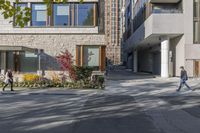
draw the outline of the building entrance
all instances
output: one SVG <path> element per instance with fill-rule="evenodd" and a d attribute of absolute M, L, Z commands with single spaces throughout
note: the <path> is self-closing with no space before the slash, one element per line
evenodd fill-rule
<path fill-rule="evenodd" d="M 153 54 L 153 74 L 160 75 L 161 73 L 161 53 L 160 52 L 156 52 L 154 53 Z"/>

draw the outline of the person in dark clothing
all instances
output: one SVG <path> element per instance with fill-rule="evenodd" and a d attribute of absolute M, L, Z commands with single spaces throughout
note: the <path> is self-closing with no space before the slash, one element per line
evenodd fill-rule
<path fill-rule="evenodd" d="M 5 81 L 4 80 L 5 85 L 3 87 L 2 91 L 4 91 L 6 87 L 10 84 L 11 88 L 11 91 L 15 91 L 13 89 L 13 75 L 11 70 L 9 70 L 6 72 Z"/>
<path fill-rule="evenodd" d="M 191 88 L 186 82 L 188 79 L 187 71 L 185 70 L 183 66 L 180 67 L 181 71 L 180 80 L 180 84 L 178 89 L 175 91 L 180 91 L 181 89 L 184 85 L 190 90 L 193 90 Z"/>

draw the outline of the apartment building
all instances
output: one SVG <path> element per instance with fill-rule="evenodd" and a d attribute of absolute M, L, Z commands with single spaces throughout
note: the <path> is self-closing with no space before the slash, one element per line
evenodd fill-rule
<path fill-rule="evenodd" d="M 120 64 L 121 62 L 121 38 L 122 38 L 120 34 L 120 21 L 121 13 L 120 15 L 121 5 L 121 1 L 123 0 L 105 0 L 105 30 L 106 28 L 105 35 L 106 43 L 107 59 L 111 61 L 114 64 Z"/>
<path fill-rule="evenodd" d="M 135 72 L 147 72 L 159 75 L 162 77 L 179 76 L 180 72 L 179 66 L 184 66 L 187 71 L 190 77 L 200 76 L 200 18 L 200 0 L 136 0 L 134 4 L 132 15 L 133 17 L 130 21 L 130 27 L 126 29 L 126 32 L 124 33 L 125 47 L 126 47 L 125 51 L 126 55 L 125 60 L 129 66 L 131 66 Z M 128 15 L 129 11 L 130 10 L 126 10 Z"/>
<path fill-rule="evenodd" d="M 47 5 L 43 4 L 43 0 L 20 0 L 20 3 L 15 7 L 19 6 L 22 8 L 27 7 L 31 7 L 31 21 L 23 28 L 19 28 L 18 26 L 14 26 L 10 21 L 14 20 L 14 18 L 7 19 L 6 21 L 2 15 L 0 15 L 0 63 L 1 73 L 5 73 L 5 69 L 11 69 L 16 72 L 21 73 L 31 72 L 35 73 L 39 70 L 48 71 L 53 71 L 51 70 L 59 71 L 60 67 L 57 62 L 55 57 L 66 50 L 68 50 L 73 56 L 74 60 L 74 64 L 81 66 L 89 66 L 96 67 L 97 70 L 104 71 L 105 69 L 105 42 L 104 19 L 104 0 L 84 0 L 84 3 L 79 3 L 79 0 L 68 0 L 68 3 L 55 3 L 51 6 L 52 10 L 51 16 L 47 15 Z"/>

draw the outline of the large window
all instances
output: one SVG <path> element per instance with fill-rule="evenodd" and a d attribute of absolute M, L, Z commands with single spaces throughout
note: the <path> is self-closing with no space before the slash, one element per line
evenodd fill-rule
<path fill-rule="evenodd" d="M 31 7 L 31 20 L 30 25 L 28 24 L 24 26 L 43 27 L 54 27 L 52 26 L 59 27 L 81 27 L 96 26 L 98 22 L 98 25 L 99 23 L 101 29 L 99 30 L 104 30 L 104 19 L 103 21 L 104 16 L 103 13 L 104 9 L 102 8 L 97 9 L 97 3 L 81 3 L 83 4 L 75 3 L 71 3 L 63 4 L 65 3 L 59 4 L 55 3 L 51 6 L 49 7 L 52 9 L 48 10 L 53 12 L 48 15 L 47 6 L 47 5 L 43 3 L 30 3 Z M 29 8 L 28 3 L 21 3 L 16 5 L 16 9 L 19 6 L 22 10 L 28 6 Z M 101 1 L 101 6 L 103 6 L 103 4 Z M 102 18 L 98 18 L 99 15 Z M 13 19 L 16 21 L 16 18 Z"/>
<path fill-rule="evenodd" d="M 38 68 L 38 56 L 34 53 L 20 51 L 16 52 L 9 51 L 11 52 L 7 52 L 7 56 L 6 61 L 7 69 L 10 69 L 16 72 L 37 72 Z"/>
<path fill-rule="evenodd" d="M 48 21 L 47 8 L 45 4 L 32 4 L 32 18 L 31 25 L 34 26 L 46 26 L 48 25 Z"/>
<path fill-rule="evenodd" d="M 98 47 L 86 46 L 88 47 L 84 47 L 84 65 L 89 66 L 93 66 L 91 67 L 95 66 L 99 66 L 99 47 Z"/>
<path fill-rule="evenodd" d="M 96 25 L 94 23 L 95 16 L 94 15 L 95 11 L 94 4 L 76 4 L 75 7 L 75 25 L 82 26 L 92 26 Z"/>
<path fill-rule="evenodd" d="M 66 26 L 70 25 L 70 17 L 69 19 L 70 13 L 70 6 L 66 4 L 54 4 L 53 14 L 54 18 L 53 16 L 54 20 L 54 25 L 57 26 Z"/>
<path fill-rule="evenodd" d="M 63 4 L 53 4 L 52 9 L 52 13 L 49 17 L 47 14 L 47 8 L 46 4 L 33 3 L 31 7 L 32 9 L 32 15 L 31 26 L 41 27 L 42 26 L 56 26 L 63 27 L 67 26 L 76 27 L 81 26 L 79 27 L 86 26 L 96 26 L 97 18 L 97 7 L 95 3 L 85 3 L 79 4 L 75 3 Z"/>
<path fill-rule="evenodd" d="M 105 69 L 105 46 L 77 46 L 76 49 L 76 65 L 79 66 L 88 66 L 98 68 L 100 70 L 104 71 Z"/>
<path fill-rule="evenodd" d="M 25 52 L 20 52 L 19 56 L 20 64 L 20 72 L 37 72 L 38 68 L 38 57 L 35 53 Z"/>

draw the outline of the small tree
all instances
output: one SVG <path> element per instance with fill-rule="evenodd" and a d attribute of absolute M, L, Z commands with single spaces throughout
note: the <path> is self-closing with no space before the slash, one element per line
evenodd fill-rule
<path fill-rule="evenodd" d="M 61 54 L 56 57 L 57 60 L 60 65 L 62 70 L 65 71 L 67 71 L 69 74 L 70 79 L 74 80 L 78 79 L 77 78 L 74 66 L 73 65 L 73 57 L 71 53 L 67 50 L 65 52 L 61 52 Z"/>

